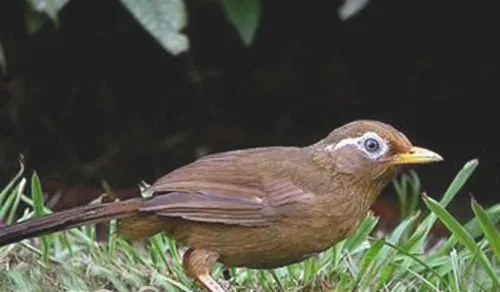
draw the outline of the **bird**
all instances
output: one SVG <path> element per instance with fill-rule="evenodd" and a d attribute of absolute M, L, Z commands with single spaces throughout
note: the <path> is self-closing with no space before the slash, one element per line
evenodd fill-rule
<path fill-rule="evenodd" d="M 185 273 L 211 292 L 222 292 L 226 290 L 210 274 L 216 262 L 228 267 L 244 267 L 252 269 L 272 269 L 300 262 L 333 246 L 354 232 L 386 185 L 391 182 L 405 165 L 429 163 L 443 161 L 442 156 L 428 149 L 412 145 L 406 136 L 390 124 L 374 120 L 361 119 L 346 123 L 331 131 L 326 137 L 306 146 L 278 146 L 260 147 L 209 154 L 172 171 L 158 179 L 145 190 L 152 196 L 134 198 L 121 201 L 87 205 L 33 218 L 0 228 L 0 247 L 26 239 L 73 228 L 118 219 L 117 233 L 129 240 L 145 239 L 161 232 L 185 246 L 188 250 L 183 254 L 182 262 Z"/>

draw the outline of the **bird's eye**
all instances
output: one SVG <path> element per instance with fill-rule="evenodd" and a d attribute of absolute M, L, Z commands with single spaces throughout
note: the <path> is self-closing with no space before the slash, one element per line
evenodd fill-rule
<path fill-rule="evenodd" d="M 372 138 L 369 138 L 364 141 L 364 147 L 367 151 L 371 153 L 376 152 L 380 149 L 380 145 L 378 141 L 376 139 Z"/>

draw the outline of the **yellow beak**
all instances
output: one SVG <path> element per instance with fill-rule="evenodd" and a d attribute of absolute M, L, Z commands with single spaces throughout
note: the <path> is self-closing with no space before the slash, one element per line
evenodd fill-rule
<path fill-rule="evenodd" d="M 441 161 L 444 159 L 440 155 L 434 152 L 424 148 L 413 146 L 409 152 L 400 154 L 397 154 L 392 157 L 391 162 L 393 164 L 421 164 Z"/>

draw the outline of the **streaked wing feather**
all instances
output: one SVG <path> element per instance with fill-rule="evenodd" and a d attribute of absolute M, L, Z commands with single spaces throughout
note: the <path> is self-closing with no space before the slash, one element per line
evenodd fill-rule
<path fill-rule="evenodd" d="M 273 194 L 269 196 L 268 195 L 270 207 L 279 208 L 289 204 L 295 204 L 299 202 L 305 203 L 306 202 L 314 197 L 314 194 L 305 191 L 301 188 L 296 185 L 289 180 L 285 179 L 265 179 L 263 183 L 265 188 L 269 194 Z"/>
<path fill-rule="evenodd" d="M 273 215 L 265 210 L 269 210 L 260 198 L 256 197 L 252 198 L 239 197 L 207 193 L 201 193 L 175 192 L 156 196 L 143 205 L 139 210 L 143 212 L 155 212 L 158 216 L 173 217 L 180 217 L 189 220 L 207 222 L 213 222 L 228 224 L 236 224 L 244 226 L 260 226 L 269 224 L 273 221 Z"/>
<path fill-rule="evenodd" d="M 174 209 L 219 209 L 219 208 L 237 210 L 260 210 L 262 207 L 262 199 L 257 197 L 253 198 L 237 197 L 203 192 L 175 192 L 157 196 L 145 203 L 140 209 L 140 211 L 156 211 Z"/>
<path fill-rule="evenodd" d="M 262 177 L 257 173 L 251 173 L 247 171 L 248 167 L 242 163 L 239 157 L 242 152 L 237 151 L 229 154 L 219 155 L 212 155 L 170 173 L 153 184 L 150 189 L 157 194 L 139 209 L 143 212 L 153 212 L 159 216 L 172 217 L 180 217 L 187 220 L 248 226 L 259 226 L 271 224 L 283 216 L 293 216 L 297 207 L 302 203 L 307 202 L 314 195 L 305 191 L 288 179 L 268 177 Z"/>
<path fill-rule="evenodd" d="M 239 150 L 225 153 L 208 155 L 196 161 L 181 168 L 175 170 L 157 180 L 149 189 L 154 193 L 168 192 L 175 191 L 188 191 L 211 190 L 212 192 L 234 196 L 246 196 L 250 197 L 259 196 L 264 196 L 260 187 L 261 183 L 259 177 L 252 173 L 247 171 L 248 167 L 247 163 L 252 160 L 247 157 L 253 153 L 263 153 L 271 150 L 273 148 L 259 148 L 243 151 Z"/>

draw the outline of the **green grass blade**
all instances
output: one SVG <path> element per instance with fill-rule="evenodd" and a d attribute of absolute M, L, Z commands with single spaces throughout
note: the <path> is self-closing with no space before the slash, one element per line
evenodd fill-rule
<path fill-rule="evenodd" d="M 398 225 L 391 234 L 389 238 L 389 242 L 394 244 L 398 243 L 406 232 L 411 228 L 411 224 L 419 217 L 420 213 L 421 212 L 418 212 L 413 215 L 408 217 L 407 217 L 402 221 Z"/>
<path fill-rule="evenodd" d="M 424 202 L 427 206 L 443 223 L 452 233 L 456 235 L 459 242 L 461 243 L 474 254 L 477 254 L 480 262 L 485 269 L 488 274 L 496 285 L 500 285 L 500 281 L 487 257 L 482 250 L 479 249 L 478 246 L 472 237 L 458 221 L 445 209 L 435 200 L 425 195 L 423 195 Z"/>
<path fill-rule="evenodd" d="M 467 162 L 454 179 L 445 193 L 439 204 L 444 207 L 447 206 L 467 181 L 470 177 L 477 167 L 479 162 L 476 158 Z"/>
<path fill-rule="evenodd" d="M 24 165 L 23 160 L 24 160 L 23 156 L 20 156 L 19 160 L 20 168 L 18 172 L 9 182 L 2 190 L 2 192 L 0 192 L 0 206 L 2 205 L 5 198 L 11 191 L 13 187 L 19 179 L 23 175 L 24 171 Z M 1 216 L 0 218 L 1 220 Z"/>
<path fill-rule="evenodd" d="M 151 250 L 153 258 L 156 263 L 159 259 L 161 263 L 161 266 L 166 267 L 168 266 L 168 262 L 166 258 L 166 256 L 162 248 L 163 245 L 161 241 L 161 236 L 162 235 L 158 234 L 150 238 L 150 240 L 152 248 Z"/>
<path fill-rule="evenodd" d="M 35 171 L 32 176 L 31 183 L 31 191 L 34 211 L 36 216 L 42 216 L 46 214 L 45 212 L 44 199 L 43 193 L 40 181 Z M 43 256 L 44 260 L 47 260 L 49 252 L 50 243 L 49 239 L 51 235 L 44 235 L 46 236 L 41 236 L 42 244 Z"/>
<path fill-rule="evenodd" d="M 471 236 L 475 239 L 482 235 L 483 233 L 477 217 L 475 217 L 463 225 L 465 229 L 469 232 Z M 456 236 L 452 234 L 449 238 L 432 256 L 440 256 L 448 253 L 451 249 L 457 242 Z M 500 204 L 492 206 L 485 210 L 492 223 L 495 225 L 500 222 Z"/>
<path fill-rule="evenodd" d="M 33 202 L 33 206 L 35 213 L 35 215 L 39 217 L 44 215 L 46 214 L 44 208 L 44 198 L 42 189 L 40 181 L 35 171 L 32 176 L 31 185 L 32 198 Z"/>
<path fill-rule="evenodd" d="M 442 207 L 446 207 L 450 202 L 456 195 L 472 174 L 477 167 L 479 162 L 476 158 L 467 162 L 455 177 L 449 186 L 439 203 Z M 432 212 L 430 212 L 422 222 L 416 230 L 412 236 L 413 237 L 420 236 L 422 232 L 425 236 L 422 239 L 426 238 L 437 219 L 437 215 Z"/>
<path fill-rule="evenodd" d="M 421 190 L 421 183 L 417 173 L 413 170 L 410 171 L 411 181 L 410 179 L 412 189 L 411 196 L 410 200 L 411 199 L 409 207 L 408 215 L 416 213 L 420 196 Z"/>
<path fill-rule="evenodd" d="M 487 238 L 492 249 L 494 253 L 498 260 L 500 260 L 500 233 L 488 216 L 488 215 L 485 211 L 482 206 L 478 204 L 476 200 L 472 198 L 471 203 L 472 209 L 476 217 L 477 218 L 486 238 Z"/>
<path fill-rule="evenodd" d="M 434 285 L 427 279 L 420 274 L 407 267 L 402 267 L 404 268 L 410 273 L 420 280 L 423 285 L 420 285 L 426 287 L 430 290 L 423 290 L 425 289 L 419 290 L 415 290 L 418 291 L 432 291 L 441 292 L 444 290 L 437 289 L 439 288 Z M 413 291 L 413 290 L 406 288 L 405 289 L 401 291 Z"/>
<path fill-rule="evenodd" d="M 380 256 L 381 259 L 378 265 L 378 269 L 382 270 L 379 279 L 377 280 L 376 289 L 377 290 L 381 289 L 385 283 L 391 279 L 389 279 L 393 274 L 395 267 L 388 264 L 395 259 L 396 253 L 393 253 L 394 249 L 392 249 L 388 246 L 384 246 L 381 251 Z M 392 244 L 396 245 L 402 239 L 403 235 L 407 232 L 419 215 L 419 211 L 417 213 L 411 216 L 404 219 L 394 230 L 389 237 L 387 241 Z M 389 252 L 392 251 L 392 253 Z"/>
<path fill-rule="evenodd" d="M 14 220 L 21 198 L 22 195 L 26 184 L 26 179 L 22 178 L 16 188 L 14 196 L 15 198 L 11 207 L 10 210 L 8 217 L 6 219 L 6 223 L 11 225 Z M 2 218 L 1 215 L 0 218 Z"/>
<path fill-rule="evenodd" d="M 392 182 L 397 195 L 399 200 L 400 214 L 400 218 L 404 218 L 406 210 L 406 208 L 405 207 L 409 204 L 407 203 L 408 191 L 407 186 L 404 174 L 403 174 L 399 180 L 395 179 Z"/>
<path fill-rule="evenodd" d="M 35 206 L 33 199 L 28 196 L 23 194 L 21 197 L 21 200 L 25 203 L 32 207 L 34 210 L 34 204 Z M 44 209 L 45 214 L 49 214 L 53 212 L 45 206 Z"/>
<path fill-rule="evenodd" d="M 404 219 L 416 212 L 417 208 L 420 191 L 420 186 L 421 186 L 419 178 L 414 170 L 410 170 L 406 173 L 402 174 L 399 180 L 393 180 L 393 186 L 399 199 L 400 213 L 400 219 Z"/>
<path fill-rule="evenodd" d="M 363 278 L 363 277 L 368 270 L 368 268 L 376 263 L 380 252 L 384 245 L 384 240 L 382 239 L 377 239 L 373 244 L 366 252 L 361 261 L 359 265 L 359 267 L 356 281 L 354 287 L 357 287 Z"/>
<path fill-rule="evenodd" d="M 463 270 L 461 261 L 459 260 L 461 259 L 456 250 L 457 249 L 453 249 L 450 253 L 450 259 L 452 271 L 452 273 L 450 273 L 450 278 L 451 278 L 449 282 L 450 287 L 453 292 L 458 292 L 463 290 L 459 289 L 462 287 Z"/>
<path fill-rule="evenodd" d="M 417 263 L 426 270 L 428 271 L 442 282 L 445 282 L 444 278 L 433 269 L 433 268 L 413 254 L 410 253 L 406 250 L 398 246 L 384 240 L 384 244 L 396 250 L 400 253 L 411 259 Z"/>
<path fill-rule="evenodd" d="M 347 250 L 351 251 L 355 249 L 361 245 L 363 241 L 365 241 L 367 237 L 374 229 L 378 223 L 379 219 L 375 217 L 370 213 L 365 218 L 359 226 L 353 235 L 350 236 L 344 241 L 343 248 Z"/>
<path fill-rule="evenodd" d="M 13 205 L 15 200 L 15 195 L 13 194 L 9 194 L 9 196 L 7 196 L 5 201 L 2 206 L 1 204 L 0 213 L 0 221 L 4 222 L 5 224 L 9 224 L 11 223 L 7 221 L 7 219 L 9 211 Z"/>
<path fill-rule="evenodd" d="M 318 271 L 317 264 L 317 260 L 314 258 L 310 258 L 308 259 L 302 263 L 303 271 L 303 282 L 307 285 L 312 283 L 314 285 L 315 280 L 317 275 L 317 269 Z"/>

